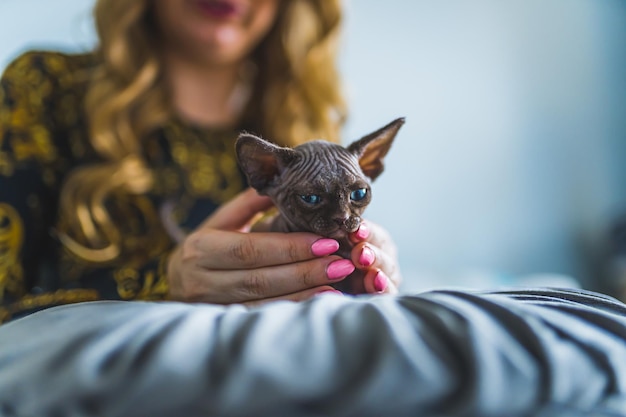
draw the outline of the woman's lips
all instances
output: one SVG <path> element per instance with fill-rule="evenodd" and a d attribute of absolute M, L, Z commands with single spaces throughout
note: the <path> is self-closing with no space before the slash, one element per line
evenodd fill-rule
<path fill-rule="evenodd" d="M 240 3 L 226 0 L 196 0 L 195 3 L 199 11 L 205 15 L 215 19 L 226 20 L 235 18 L 243 14 L 243 8 Z"/>

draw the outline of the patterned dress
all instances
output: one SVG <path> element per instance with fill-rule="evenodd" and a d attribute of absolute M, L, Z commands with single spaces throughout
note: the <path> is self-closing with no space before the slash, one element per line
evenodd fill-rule
<path fill-rule="evenodd" d="M 93 263 L 70 252 L 55 238 L 66 231 L 57 213 L 61 189 L 67 175 L 76 168 L 100 160 L 89 142 L 83 104 L 91 72 L 98 63 L 94 54 L 71 55 L 49 52 L 29 52 L 19 57 L 8 67 L 0 80 L 0 323 L 55 305 L 102 299 L 155 300 L 167 298 L 168 290 L 164 263 L 175 244 L 171 231 L 164 224 L 175 225 L 176 230 L 193 230 L 218 206 L 245 188 L 245 180 L 237 166 L 234 147 L 235 130 L 208 130 L 173 120 L 144 140 L 144 155 L 155 174 L 155 187 L 146 195 L 115 194 L 105 202 L 113 220 L 123 236 L 121 255 L 108 263 Z"/>

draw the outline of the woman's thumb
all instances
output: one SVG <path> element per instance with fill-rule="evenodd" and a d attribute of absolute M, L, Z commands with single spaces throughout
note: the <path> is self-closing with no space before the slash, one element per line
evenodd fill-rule
<path fill-rule="evenodd" d="M 273 205 L 271 199 L 265 196 L 261 196 L 251 187 L 217 209 L 201 226 L 203 228 L 211 228 L 223 230 L 238 230 L 247 228 L 255 217 L 261 212 L 268 209 Z"/>

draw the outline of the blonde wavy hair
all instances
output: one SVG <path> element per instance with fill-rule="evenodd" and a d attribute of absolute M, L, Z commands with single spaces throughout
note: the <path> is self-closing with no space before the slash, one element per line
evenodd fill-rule
<path fill-rule="evenodd" d="M 152 0 L 98 0 L 94 10 L 96 27 L 100 42 L 96 52 L 100 59 L 87 92 L 85 104 L 91 143 L 102 158 L 102 162 L 79 168 L 68 177 L 61 194 L 60 214 L 69 232 L 60 237 L 65 246 L 76 255 L 92 262 L 109 262 L 121 254 L 121 237 L 105 206 L 106 199 L 114 192 L 138 195 L 149 193 L 153 184 L 153 174 L 142 156 L 142 139 L 168 122 L 172 116 L 172 110 L 164 83 L 154 23 L 150 17 Z M 274 26 L 251 55 L 257 69 L 252 95 L 243 113 L 243 121 L 263 135 L 283 145 L 293 145 L 315 138 L 324 138 L 338 142 L 346 114 L 336 63 L 340 27 L 342 18 L 340 0 L 281 0 Z"/>

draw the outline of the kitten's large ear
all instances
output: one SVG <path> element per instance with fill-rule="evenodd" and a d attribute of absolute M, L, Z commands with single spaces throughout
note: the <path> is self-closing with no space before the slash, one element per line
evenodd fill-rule
<path fill-rule="evenodd" d="M 359 158 L 359 164 L 364 174 L 372 180 L 376 179 L 384 171 L 384 158 L 388 152 L 398 131 L 405 121 L 405 118 L 398 118 L 387 125 L 376 131 L 354 142 L 348 146 L 348 150 Z"/>
<path fill-rule="evenodd" d="M 236 142 L 236 151 L 239 164 L 247 177 L 250 185 L 260 192 L 267 188 L 282 171 L 287 164 L 294 160 L 297 156 L 296 152 L 289 148 L 280 147 L 261 138 L 247 133 L 241 133 Z"/>

